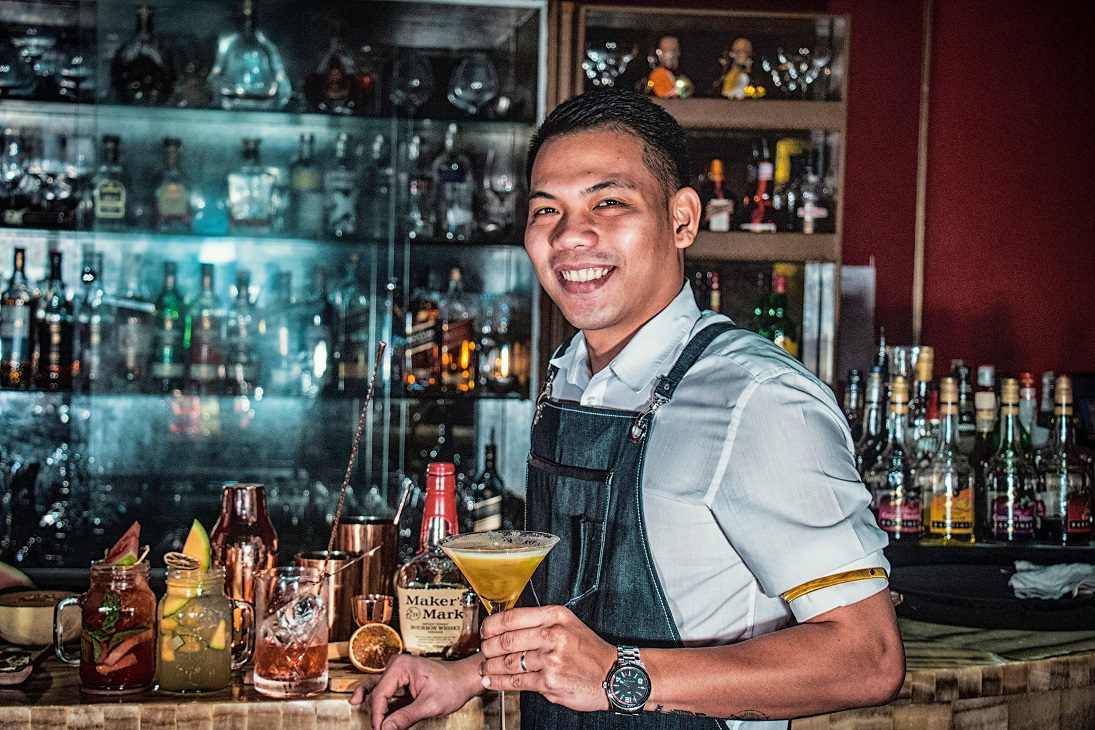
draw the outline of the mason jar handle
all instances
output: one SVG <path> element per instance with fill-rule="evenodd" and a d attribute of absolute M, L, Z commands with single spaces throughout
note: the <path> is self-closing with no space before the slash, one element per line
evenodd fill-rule
<path fill-rule="evenodd" d="M 239 657 L 233 657 L 232 667 L 233 671 L 239 670 L 250 661 L 252 657 L 256 631 L 254 609 L 251 603 L 243 600 L 230 599 L 234 609 L 239 611 L 241 616 L 240 625 L 240 637 L 234 637 L 233 648 L 240 646 Z"/>
<path fill-rule="evenodd" d="M 80 663 L 80 656 L 74 657 L 69 656 L 64 648 L 64 629 L 62 621 L 62 615 L 65 609 L 74 605 L 79 605 L 79 597 L 71 596 L 63 599 L 56 604 L 54 614 L 54 651 L 59 660 L 68 665 L 77 667 Z"/>

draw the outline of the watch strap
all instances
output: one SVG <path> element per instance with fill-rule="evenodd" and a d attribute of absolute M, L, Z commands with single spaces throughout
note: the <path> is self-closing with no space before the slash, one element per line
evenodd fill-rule
<path fill-rule="evenodd" d="M 637 664 L 645 669 L 645 667 L 641 661 L 639 648 L 634 646 L 623 646 L 617 646 L 617 664 Z"/>

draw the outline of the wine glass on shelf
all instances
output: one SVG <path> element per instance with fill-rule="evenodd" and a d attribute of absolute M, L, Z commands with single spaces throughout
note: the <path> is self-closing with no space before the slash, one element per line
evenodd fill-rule
<path fill-rule="evenodd" d="M 500 240 L 507 236 L 513 223 L 513 209 L 511 200 L 517 189 L 517 176 L 513 169 L 508 155 L 500 154 L 492 147 L 488 151 L 485 171 L 483 177 L 483 185 L 486 201 L 484 208 L 484 219 L 481 226 L 483 233 L 489 237 Z"/>
<path fill-rule="evenodd" d="M 411 52 L 397 58 L 393 66 L 392 88 L 388 98 L 397 106 L 406 107 L 411 115 L 430 98 L 434 87 L 434 75 L 429 59 L 417 52 Z"/>
<path fill-rule="evenodd" d="M 447 97 L 452 104 L 469 115 L 477 114 L 480 108 L 496 96 L 499 91 L 499 79 L 494 65 L 485 53 L 474 53 L 459 64 L 450 76 Z"/>
<path fill-rule="evenodd" d="M 495 531 L 458 534 L 443 539 L 440 544 L 442 549 L 462 572 L 474 591 L 478 594 L 490 615 L 513 607 L 536 569 L 558 541 L 558 537 L 549 533 L 517 530 L 494 530 Z M 499 691 L 499 730 L 506 730 L 504 692 Z"/>

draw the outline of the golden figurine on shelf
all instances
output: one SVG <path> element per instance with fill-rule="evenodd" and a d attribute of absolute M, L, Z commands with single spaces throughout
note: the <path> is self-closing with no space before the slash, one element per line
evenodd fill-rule
<path fill-rule="evenodd" d="M 654 53 L 648 59 L 652 68 L 640 85 L 640 89 L 647 94 L 663 98 L 673 97 L 686 98 L 692 95 L 694 87 L 691 81 L 679 71 L 679 66 L 681 53 L 679 39 L 675 36 L 667 35 L 660 38 Z"/>
<path fill-rule="evenodd" d="M 719 61 L 724 73 L 716 80 L 714 91 L 725 98 L 737 100 L 764 97 L 767 93 L 765 87 L 752 77 L 753 55 L 753 45 L 747 38 L 739 37 L 721 54 Z"/>

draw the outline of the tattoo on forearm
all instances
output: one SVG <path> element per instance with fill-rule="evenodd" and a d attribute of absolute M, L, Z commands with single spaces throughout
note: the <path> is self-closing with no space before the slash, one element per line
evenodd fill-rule
<path fill-rule="evenodd" d="M 721 719 L 734 720 L 767 720 L 772 719 L 768 715 L 762 712 L 754 710 L 746 710 Z M 669 714 L 690 716 L 697 717 L 709 717 L 702 713 L 678 709 L 667 710 L 663 705 L 659 704 L 654 709 L 655 712 L 661 712 Z"/>

